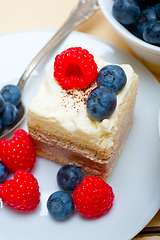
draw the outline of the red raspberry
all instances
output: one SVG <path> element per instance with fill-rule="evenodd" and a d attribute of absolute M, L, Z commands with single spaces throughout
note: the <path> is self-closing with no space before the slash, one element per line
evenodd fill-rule
<path fill-rule="evenodd" d="M 40 197 L 39 186 L 36 178 L 30 173 L 24 170 L 18 170 L 15 174 L 13 179 L 11 179 L 2 184 L 0 184 L 0 198 L 2 198 L 3 203 L 15 210 L 22 212 L 28 212 L 32 211 L 36 208 L 40 201 Z"/>
<path fill-rule="evenodd" d="M 112 188 L 101 178 L 100 177 L 96 177 L 88 176 L 82 180 L 82 183 L 78 185 L 73 194 L 73 197 L 74 203 L 79 213 L 84 216 L 88 218 L 97 218 L 108 212 L 112 206 L 113 205 L 114 195 Z"/>
<path fill-rule="evenodd" d="M 86 49 L 82 49 L 81 47 L 73 47 L 64 51 L 56 56 L 54 64 L 54 76 L 57 81 L 61 87 L 67 90 L 69 89 L 78 88 L 84 88 L 91 84 L 92 82 L 96 80 L 98 72 L 97 69 L 97 65 L 94 60 L 94 56 L 87 51 Z"/>
<path fill-rule="evenodd" d="M 6 140 L 4 139 L 0 141 L 0 157 L 5 166 L 7 166 L 10 171 L 15 172 L 20 169 L 30 171 L 33 169 L 36 159 L 36 152 L 35 147 L 28 133 L 25 131 L 21 129 L 17 129 L 16 131 L 15 129 L 14 135 L 11 140 Z"/>

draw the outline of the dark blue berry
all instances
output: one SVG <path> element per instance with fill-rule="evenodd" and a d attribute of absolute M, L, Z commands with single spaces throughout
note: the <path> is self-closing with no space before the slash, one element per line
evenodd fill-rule
<path fill-rule="evenodd" d="M 1 93 L 6 103 L 7 102 L 14 104 L 16 106 L 20 103 L 21 99 L 21 92 L 19 88 L 19 87 L 10 84 L 5 86 L 1 89 Z"/>
<path fill-rule="evenodd" d="M 120 22 L 124 27 L 134 35 L 142 40 L 143 40 L 151 44 L 158 46 L 160 46 L 159 39 L 159 27 L 157 23 L 156 22 L 160 20 L 160 1 L 158 0 L 115 0 L 112 9 L 112 13 L 116 20 Z M 135 3 L 139 6 L 140 12 L 139 16 L 135 22 L 134 20 L 138 15 L 137 13 L 134 17 L 133 12 L 133 5 L 135 5 Z M 153 29 L 150 28 L 152 27 Z"/>
<path fill-rule="evenodd" d="M 149 43 L 152 44 L 160 46 L 160 21 L 156 21 L 158 22 L 155 22 L 149 25 L 144 29 L 143 36 L 144 40 Z"/>
<path fill-rule="evenodd" d="M 141 12 L 140 16 L 136 23 L 137 29 L 138 33 L 139 32 L 138 36 L 141 38 L 143 37 L 143 32 L 145 27 L 154 22 L 158 20 L 156 12 L 154 7 L 151 7 L 147 8 L 142 11 Z"/>
<path fill-rule="evenodd" d="M 110 117 L 113 113 L 116 107 L 117 101 L 117 100 L 115 92 L 114 92 L 108 88 L 103 86 L 98 86 L 98 87 L 91 91 L 87 99 L 86 104 L 87 112 L 89 116 L 92 120 L 99 121 L 101 121 Z"/>
<path fill-rule="evenodd" d="M 104 67 L 99 71 L 97 78 L 97 82 L 98 86 L 105 86 L 109 88 L 116 93 L 120 92 L 124 87 L 126 84 L 127 79 L 126 75 L 124 71 L 120 66 L 116 65 L 108 65 Z"/>
<path fill-rule="evenodd" d="M 160 19 L 160 3 L 159 3 L 155 5 L 155 9 L 158 19 Z"/>
<path fill-rule="evenodd" d="M 18 110 L 15 105 L 14 105 L 10 103 L 5 103 L 5 107 L 4 110 L 1 115 L 1 119 L 3 124 L 6 125 L 10 125 L 15 122 L 18 116 Z"/>
<path fill-rule="evenodd" d="M 0 161 L 0 183 L 4 183 L 6 180 L 9 174 L 9 171 L 7 167 Z"/>
<path fill-rule="evenodd" d="M 140 12 L 140 8 L 136 1 L 134 0 L 116 0 L 113 5 L 112 9 L 112 13 L 115 19 L 121 23 L 125 25 L 132 24 L 137 21 L 138 17 L 139 19 Z"/>
<path fill-rule="evenodd" d="M 2 124 L 2 120 L 0 118 L 0 132 L 1 132 L 3 125 Z"/>
<path fill-rule="evenodd" d="M 77 167 L 73 165 L 66 165 L 62 167 L 61 167 L 57 174 L 57 182 L 60 188 L 66 191 L 74 191 L 77 186 L 81 183 L 83 178 L 83 174 L 79 167 Z"/>
<path fill-rule="evenodd" d="M 50 195 L 47 202 L 47 208 L 52 217 L 56 218 L 54 219 L 62 220 L 67 218 L 73 213 L 74 209 L 74 205 L 72 196 L 68 193 L 63 191 L 57 191 Z"/>
<path fill-rule="evenodd" d="M 5 103 L 4 99 L 0 93 L 0 113 L 2 113 L 5 107 Z"/>
<path fill-rule="evenodd" d="M 129 25 L 125 28 L 129 31 L 135 36 L 143 40 L 143 38 L 142 33 L 138 30 L 137 26 L 137 22 L 135 23 L 134 23 L 130 25 Z"/>

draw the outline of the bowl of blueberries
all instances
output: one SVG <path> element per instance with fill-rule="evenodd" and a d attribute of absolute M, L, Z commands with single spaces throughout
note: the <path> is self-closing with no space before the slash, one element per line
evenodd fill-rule
<path fill-rule="evenodd" d="M 115 30 L 124 40 L 130 47 L 134 53 L 136 57 L 137 57 L 152 71 L 156 73 L 160 74 L 160 0 L 103 0 L 99 0 L 99 4 L 102 11 L 104 15 L 107 20 Z"/>

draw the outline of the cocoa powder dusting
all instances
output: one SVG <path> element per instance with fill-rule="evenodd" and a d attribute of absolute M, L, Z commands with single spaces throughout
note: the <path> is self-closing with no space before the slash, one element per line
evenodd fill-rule
<path fill-rule="evenodd" d="M 80 105 L 82 104 L 86 105 L 86 101 L 89 94 L 93 89 L 97 87 L 97 83 L 96 81 L 94 82 L 90 85 L 87 87 L 82 89 L 78 89 L 64 90 L 64 89 L 61 91 L 62 95 L 62 105 L 65 109 L 66 107 L 66 98 L 69 99 L 71 99 L 73 103 L 71 106 L 71 108 L 77 108 L 77 114 L 79 111 Z"/>

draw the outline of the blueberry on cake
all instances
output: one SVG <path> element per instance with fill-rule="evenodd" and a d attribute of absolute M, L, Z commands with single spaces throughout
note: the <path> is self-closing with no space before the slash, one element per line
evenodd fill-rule
<path fill-rule="evenodd" d="M 123 147 L 126 137 L 132 124 L 138 85 L 138 78 L 131 66 L 126 64 L 120 65 L 110 64 L 100 58 L 87 50 L 70 44 L 68 48 L 56 56 L 54 63 L 44 78 L 37 93 L 29 105 L 27 116 L 27 122 L 29 133 L 36 146 L 37 155 L 54 161 L 64 165 L 69 164 L 79 166 L 85 175 L 99 176 L 105 179 L 107 178 L 117 160 Z"/>

